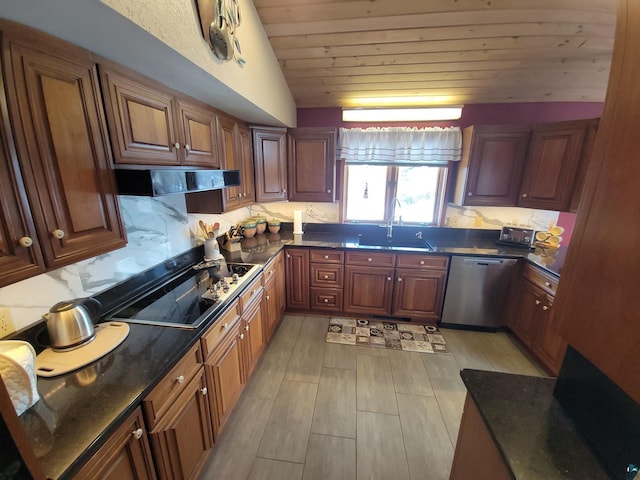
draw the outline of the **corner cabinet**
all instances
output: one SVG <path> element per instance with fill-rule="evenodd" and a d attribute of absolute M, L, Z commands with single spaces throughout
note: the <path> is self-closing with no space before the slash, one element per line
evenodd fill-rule
<path fill-rule="evenodd" d="M 480 125 L 468 127 L 463 130 L 463 145 L 462 158 L 458 166 L 458 174 L 453 202 L 460 205 L 477 206 L 517 206 L 522 175 L 524 169 L 530 130 L 526 128 L 500 125 Z"/>
<path fill-rule="evenodd" d="M 220 167 L 217 148 L 216 115 L 214 110 L 179 97 L 168 89 L 133 72 L 125 72 L 106 63 L 100 66 L 100 70 L 107 118 L 111 132 L 111 141 L 115 164 L 132 164 L 177 166 L 181 165 L 214 168 Z"/>
<path fill-rule="evenodd" d="M 288 197 L 290 201 L 309 202 L 333 202 L 335 197 L 336 169 L 336 151 L 337 129 L 305 128 L 288 130 L 288 177 L 289 193 Z"/>
<path fill-rule="evenodd" d="M 16 211 L 4 215 L 4 221 L 12 225 L 6 232 L 16 237 L 4 239 L 3 251 L 8 253 L 0 263 L 8 266 L 1 284 L 27 277 L 42 270 L 57 268 L 123 247 L 126 239 L 117 200 L 114 176 L 111 168 L 106 126 L 102 111 L 96 67 L 89 52 L 30 29 L 1 22 L 4 77 L 10 122 L 14 130 L 17 165 L 13 153 L 9 130 L 5 130 L 4 155 L 8 157 L 1 175 L 15 178 L 3 178 L 3 196 L 15 196 L 12 202 L 21 204 L 22 216 Z M 5 106 L 0 105 L 5 126 L 7 118 Z M 30 254 L 22 248 L 34 249 Z"/>
<path fill-rule="evenodd" d="M 251 127 L 253 140 L 255 179 L 256 202 L 264 202 L 283 201 L 287 200 L 287 159 L 286 128 Z"/>
<path fill-rule="evenodd" d="M 521 186 L 519 206 L 529 208 L 534 208 L 559 211 L 566 211 L 570 209 L 572 193 L 578 172 L 578 168 L 581 164 L 581 157 L 586 136 L 589 119 L 579 121 L 561 122 L 536 126 L 532 129 L 527 160 Z"/>

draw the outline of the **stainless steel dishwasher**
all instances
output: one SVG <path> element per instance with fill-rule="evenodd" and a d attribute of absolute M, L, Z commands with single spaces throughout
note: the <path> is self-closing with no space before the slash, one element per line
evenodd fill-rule
<path fill-rule="evenodd" d="M 451 262 L 441 323 L 443 325 L 462 325 L 490 329 L 495 329 L 502 324 L 509 288 L 515 278 L 517 259 L 511 259 L 488 257 L 470 257 L 454 256 Z"/>

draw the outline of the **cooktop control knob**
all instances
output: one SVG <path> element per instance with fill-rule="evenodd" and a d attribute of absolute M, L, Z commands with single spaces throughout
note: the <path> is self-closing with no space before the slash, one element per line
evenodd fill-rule
<path fill-rule="evenodd" d="M 239 277 L 237 273 L 234 273 L 232 276 L 232 283 L 237 284 L 238 282 Z"/>

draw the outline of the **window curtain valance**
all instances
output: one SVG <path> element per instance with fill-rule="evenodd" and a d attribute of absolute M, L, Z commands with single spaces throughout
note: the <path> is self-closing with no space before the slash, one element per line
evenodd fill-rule
<path fill-rule="evenodd" d="M 405 164 L 414 165 L 443 165 L 450 161 L 459 161 L 461 157 L 462 135 L 459 127 L 438 128 L 382 127 L 384 128 L 340 128 L 339 157 L 344 159 L 346 163 L 357 163 L 395 165 Z"/>

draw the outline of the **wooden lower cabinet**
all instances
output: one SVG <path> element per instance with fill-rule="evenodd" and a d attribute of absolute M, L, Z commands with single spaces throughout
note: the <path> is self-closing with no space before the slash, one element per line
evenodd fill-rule
<path fill-rule="evenodd" d="M 286 306 L 284 252 L 281 251 L 265 268 L 263 276 L 264 281 L 263 292 L 263 317 L 265 325 L 264 327 L 266 343 L 270 340 L 283 317 Z"/>
<path fill-rule="evenodd" d="M 446 270 L 440 271 L 400 269 L 396 269 L 395 285 L 394 289 L 392 315 L 421 319 L 435 323 L 441 318 L 447 274 Z"/>
<path fill-rule="evenodd" d="M 208 397 L 208 390 L 205 378 L 204 368 L 201 368 L 196 376 L 192 379 L 173 403 L 171 407 L 149 434 L 154 455 L 157 473 L 160 479 L 192 479 L 197 477 L 213 445 Z"/>
<path fill-rule="evenodd" d="M 120 426 L 110 437 L 106 442 L 88 461 L 73 478 L 79 479 L 130 480 L 137 480 L 156 479 L 153 461 L 140 406 Z"/>
<path fill-rule="evenodd" d="M 558 375 L 566 348 L 566 343 L 556 331 L 552 321 L 551 310 L 555 297 L 553 293 L 557 286 L 557 280 L 531 265 L 525 265 L 524 270 L 514 302 L 509 325 L 511 329 L 522 343 L 526 346 L 551 375 Z"/>
<path fill-rule="evenodd" d="M 467 394 L 460 426 L 453 462 L 450 476 L 450 480 L 509 480 L 513 478 L 503 460 L 501 455 L 476 406 L 471 397 Z"/>
<path fill-rule="evenodd" d="M 250 377 L 266 346 L 264 312 L 262 308 L 262 289 L 261 287 L 259 297 L 254 300 L 243 312 L 242 319 L 242 328 L 244 335 L 242 339 L 245 343 L 245 376 L 247 380 Z"/>
<path fill-rule="evenodd" d="M 285 252 L 286 288 L 287 308 L 299 310 L 309 310 L 309 249 L 287 248 Z"/>
<path fill-rule="evenodd" d="M 345 280 L 344 313 L 390 315 L 392 301 L 394 269 L 390 267 L 376 267 L 345 265 Z"/>

